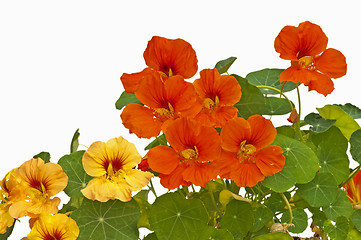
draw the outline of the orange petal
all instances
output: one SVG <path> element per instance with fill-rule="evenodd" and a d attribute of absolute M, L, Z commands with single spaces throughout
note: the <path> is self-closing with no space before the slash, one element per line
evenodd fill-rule
<path fill-rule="evenodd" d="M 239 147 L 242 141 L 249 139 L 251 135 L 251 128 L 249 124 L 246 119 L 240 118 L 233 118 L 228 121 L 224 126 L 221 131 L 221 148 L 227 151 L 237 153 L 239 149 Z"/>
<path fill-rule="evenodd" d="M 300 39 L 299 39 L 297 27 L 291 26 L 285 26 L 280 32 L 276 38 L 274 44 L 274 45 L 276 52 L 280 53 L 280 58 L 287 60 L 298 61 L 298 55 L 300 43 Z"/>
<path fill-rule="evenodd" d="M 191 184 L 191 183 L 186 181 L 183 179 L 183 175 L 184 167 L 181 165 L 179 165 L 175 170 L 168 175 L 163 174 L 159 174 L 160 182 L 162 186 L 171 190 L 181 186 L 181 185 L 190 186 Z"/>
<path fill-rule="evenodd" d="M 323 95 L 326 96 L 331 93 L 334 89 L 334 85 L 332 79 L 323 74 L 315 71 L 313 73 L 315 77 L 315 79 L 311 81 L 307 85 L 309 89 L 309 91 L 314 90 Z"/>
<path fill-rule="evenodd" d="M 121 115 L 124 127 L 128 128 L 131 133 L 135 133 L 139 138 L 149 138 L 153 137 L 158 136 L 161 130 L 162 122 L 155 118 L 152 110 L 143 106 L 139 104 L 131 103 L 126 106 L 123 111 Z"/>
<path fill-rule="evenodd" d="M 298 57 L 298 59 L 303 57 L 306 56 L 313 56 L 317 55 L 326 50 L 328 39 L 324 32 L 322 31 L 321 27 L 308 21 L 302 23 L 300 23 L 298 27 L 298 32 L 300 39 L 300 47 Z"/>
<path fill-rule="evenodd" d="M 198 186 L 205 187 L 207 182 L 212 179 L 216 179 L 218 174 L 218 173 L 211 163 L 203 163 L 205 164 L 189 166 L 184 170 L 183 175 L 184 180 L 190 182 L 195 185 Z"/>
<path fill-rule="evenodd" d="M 228 179 L 230 179 L 230 174 L 235 164 L 239 164 L 239 162 L 236 156 L 236 153 L 226 151 L 222 150 L 220 156 L 216 161 L 212 162 L 214 167 L 214 168 L 218 169 L 220 177 Z"/>
<path fill-rule="evenodd" d="M 178 166 L 180 162 L 180 158 L 179 157 L 173 148 L 167 146 L 161 145 L 153 148 L 149 150 L 148 155 L 148 163 L 151 169 L 157 172 L 164 174 L 169 174 Z"/>
<path fill-rule="evenodd" d="M 313 79 L 314 79 L 314 75 L 313 75 L 312 71 L 302 68 L 300 68 L 296 66 L 292 67 L 290 67 L 286 69 L 281 73 L 280 78 L 280 82 L 284 82 L 289 81 L 296 83 L 300 83 L 307 84 Z"/>
<path fill-rule="evenodd" d="M 152 73 L 145 76 L 144 76 L 142 81 L 139 85 L 135 94 L 141 103 L 152 108 L 164 108 L 164 107 L 168 108 L 168 104 L 169 103 L 164 100 L 165 93 L 165 89 L 163 81 L 158 72 L 152 71 Z"/>
<path fill-rule="evenodd" d="M 168 76 L 172 73 L 172 75 L 180 75 L 187 79 L 195 75 L 198 69 L 197 60 L 196 54 L 191 45 L 187 42 L 181 39 L 174 39 L 176 40 L 155 36 L 148 42 L 147 47 L 143 55 L 146 63 L 149 67 L 161 72 Z"/>
<path fill-rule="evenodd" d="M 254 115 L 250 117 L 247 120 L 251 128 L 251 135 L 252 136 L 247 139 L 248 143 L 252 144 L 253 145 L 257 148 L 262 148 L 272 143 L 276 137 L 277 131 L 270 120 L 266 119 L 260 115 Z"/>
<path fill-rule="evenodd" d="M 152 74 L 153 71 L 149 68 L 145 68 L 143 71 L 136 73 L 129 74 L 125 73 L 124 72 L 120 78 L 120 79 L 122 82 L 125 92 L 130 93 L 135 93 L 138 87 L 140 82 L 144 79 L 144 77 L 150 74 Z"/>
<path fill-rule="evenodd" d="M 232 106 L 226 106 L 224 107 L 220 107 L 215 110 L 217 111 L 214 111 L 212 115 L 213 115 L 214 122 L 213 126 L 216 127 L 223 127 L 226 123 L 229 120 L 233 118 L 237 117 L 238 109 Z"/>
<path fill-rule="evenodd" d="M 341 77 L 345 75 L 347 71 L 347 67 L 346 60 L 345 56 L 339 51 L 335 49 L 329 48 L 331 49 L 326 49 L 322 54 L 314 59 L 315 66 L 317 70 L 321 72 L 327 76 L 331 78 L 337 78 Z"/>
<path fill-rule="evenodd" d="M 254 163 L 242 163 L 235 165 L 230 175 L 231 179 L 235 182 L 237 186 L 242 187 L 252 187 L 256 185 L 256 184 L 264 179 L 264 175 L 262 173 Z"/>
<path fill-rule="evenodd" d="M 258 151 L 255 157 L 256 161 L 255 163 L 262 173 L 262 174 L 266 176 L 270 176 L 282 170 L 283 167 L 285 163 L 285 157 L 282 155 L 283 151 L 281 147 L 277 146 L 269 146 Z"/>

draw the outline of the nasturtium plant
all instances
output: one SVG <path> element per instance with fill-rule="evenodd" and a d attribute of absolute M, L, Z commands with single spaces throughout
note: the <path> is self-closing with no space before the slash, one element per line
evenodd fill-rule
<path fill-rule="evenodd" d="M 319 25 L 307 21 L 295 26 L 285 26 L 278 34 L 273 44 L 280 58 L 288 61 L 289 67 L 285 69 L 265 67 L 241 76 L 233 63 L 238 59 L 232 56 L 215 63 L 214 68 L 198 69 L 197 55 L 191 44 L 182 39 L 169 39 L 155 35 L 147 44 L 143 55 L 146 67 L 135 73 L 123 73 L 120 78 L 124 91 L 120 91 L 114 107 L 121 112 L 119 122 L 132 134 L 148 142 L 141 156 L 135 142 L 130 142 L 121 136 L 115 136 L 106 142 L 96 140 L 88 147 L 81 144 L 80 131 L 76 130 L 70 142 L 70 150 L 55 163 L 48 152 L 41 152 L 6 174 L 0 182 L 0 239 L 8 239 L 18 219 L 30 217 L 31 233 L 24 233 L 28 239 L 67 239 L 185 240 L 213 239 L 226 240 L 282 240 L 299 239 L 298 235 L 307 235 L 305 239 L 360 239 L 361 233 L 361 131 L 357 120 L 361 118 L 361 109 L 350 103 L 328 104 L 305 114 L 301 106 L 301 87 L 325 96 L 332 94 L 334 87 L 333 80 L 344 76 L 347 70 L 346 57 L 332 46 L 327 48 L 328 38 Z M 63 191 L 69 198 L 63 204 L 57 194 Z"/>

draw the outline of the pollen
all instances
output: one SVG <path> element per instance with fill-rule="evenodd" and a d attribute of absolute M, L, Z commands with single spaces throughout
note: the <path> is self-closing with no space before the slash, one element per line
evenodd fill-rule
<path fill-rule="evenodd" d="M 238 150 L 237 156 L 241 162 L 246 161 L 244 160 L 250 161 L 253 156 L 257 150 L 256 147 L 251 144 L 247 144 L 246 140 L 242 141 L 239 147 L 239 152 Z"/>

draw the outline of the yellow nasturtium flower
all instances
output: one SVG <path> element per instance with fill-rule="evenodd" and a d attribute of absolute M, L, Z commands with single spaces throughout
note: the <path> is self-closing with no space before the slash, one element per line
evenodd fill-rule
<path fill-rule="evenodd" d="M 83 167 L 87 174 L 94 177 L 85 188 L 81 190 L 84 196 L 89 199 L 105 202 L 111 199 L 117 199 L 124 202 L 131 200 L 131 192 L 139 190 L 148 184 L 153 174 L 148 172 L 144 172 L 134 169 L 135 166 L 140 163 L 142 157 L 138 152 L 134 144 L 129 142 L 122 137 L 110 139 L 107 143 L 99 141 L 93 143 L 84 154 L 82 159 Z"/>
<path fill-rule="evenodd" d="M 10 174 L 8 173 L 0 183 L 0 234 L 4 234 L 7 230 L 7 226 L 8 227 L 12 226 L 14 222 L 14 218 L 10 215 L 9 210 L 8 194 L 8 190 L 6 187 L 7 176 Z"/>
<path fill-rule="evenodd" d="M 75 221 L 66 215 L 64 214 L 58 214 L 52 215 L 48 213 L 41 213 L 39 217 L 34 224 L 30 232 L 27 236 L 27 240 L 46 240 L 50 239 L 59 240 L 76 240 L 79 234 L 79 229 Z"/>
<path fill-rule="evenodd" d="M 68 177 L 64 172 L 62 168 L 59 164 L 51 163 L 45 163 L 41 158 L 34 159 L 35 158 L 27 161 L 18 168 L 14 169 L 10 174 L 9 179 L 6 183 L 6 185 L 9 190 L 9 195 L 8 200 L 10 203 L 9 212 L 12 217 L 19 218 L 24 216 L 37 217 L 40 213 L 45 212 L 51 213 L 53 214 L 58 212 L 58 207 L 60 200 L 58 197 L 50 198 L 62 191 L 67 185 L 68 181 Z"/>

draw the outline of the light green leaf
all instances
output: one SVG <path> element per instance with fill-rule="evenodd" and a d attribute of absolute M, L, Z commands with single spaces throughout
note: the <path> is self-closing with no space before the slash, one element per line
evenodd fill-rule
<path fill-rule="evenodd" d="M 230 67 L 234 62 L 237 58 L 235 57 L 230 57 L 224 60 L 219 61 L 215 66 L 215 67 L 218 71 L 221 74 L 226 73 Z"/>
<path fill-rule="evenodd" d="M 252 240 L 293 240 L 293 236 L 292 238 L 289 234 L 282 232 L 277 232 L 275 233 L 270 233 L 258 236 L 256 237 L 250 239 Z"/>
<path fill-rule="evenodd" d="M 79 138 L 80 134 L 79 131 L 79 127 L 74 134 L 71 141 L 70 152 L 71 153 L 75 152 L 76 151 L 77 151 L 79 144 Z"/>
<path fill-rule="evenodd" d="M 321 132 L 325 131 L 331 127 L 336 121 L 337 120 L 331 120 L 323 119 L 319 114 L 313 113 L 309 113 L 304 119 L 304 120 L 307 124 L 311 125 L 310 130 L 311 130 L 315 132 Z"/>
<path fill-rule="evenodd" d="M 137 223 L 141 215 L 138 205 L 134 200 L 127 202 L 122 202 L 118 200 L 110 200 L 104 203 L 84 199 L 82 206 L 76 210 L 70 216 L 77 222 L 80 232 L 78 240 L 101 239 L 133 240 L 137 240 L 139 236 L 137 225 Z"/>
<path fill-rule="evenodd" d="M 219 229 L 208 226 L 208 227 L 205 228 L 199 239 L 203 239 L 218 240 L 234 240 L 234 238 L 232 234 L 226 229 Z"/>
<path fill-rule="evenodd" d="M 154 230 L 159 240 L 166 240 L 170 239 L 175 240 L 198 240 L 203 230 L 207 225 L 209 218 L 207 211 L 202 202 L 198 199 L 186 199 L 180 196 L 178 192 L 173 193 L 168 193 L 161 196 L 156 199 L 151 208 L 150 217 L 149 221 L 152 230 Z"/>
<path fill-rule="evenodd" d="M 46 163 L 50 162 L 50 159 L 51 157 L 49 152 L 41 152 L 38 154 L 33 156 L 33 158 L 40 158 Z"/>
<path fill-rule="evenodd" d="M 280 82 L 279 79 L 280 74 L 285 70 L 283 69 L 265 69 L 261 70 L 249 73 L 246 77 L 246 79 L 248 79 L 250 83 L 256 86 L 268 86 L 273 87 L 279 90 L 281 90 L 283 83 Z M 282 90 L 282 92 L 287 92 L 292 90 L 296 88 L 296 84 L 292 82 L 286 82 Z M 265 94 L 279 94 L 278 92 L 268 89 L 263 88 L 262 87 L 261 92 Z"/>
<path fill-rule="evenodd" d="M 323 206 L 322 209 L 328 219 L 329 219 L 335 222 L 338 217 L 343 216 L 347 218 L 349 218 L 352 212 L 352 206 L 347 197 L 345 193 L 345 192 L 340 189 L 339 188 L 338 194 L 335 201 L 327 206 Z"/>
<path fill-rule="evenodd" d="M 357 107 L 349 103 L 343 105 L 339 104 L 334 104 L 339 107 L 343 110 L 349 115 L 350 115 L 352 118 L 357 119 L 361 118 L 361 109 L 360 109 Z"/>
<path fill-rule="evenodd" d="M 356 161 L 361 164 L 361 129 L 360 129 L 356 131 L 351 135 L 350 142 L 351 147 L 350 148 L 350 152 L 352 156 L 352 158 Z"/>
<path fill-rule="evenodd" d="M 253 226 L 251 230 L 251 232 L 257 232 L 262 229 L 265 225 L 267 223 L 272 220 L 274 213 L 267 207 L 263 205 L 261 205 L 255 209 L 254 212 L 254 217 L 255 221 Z"/>
<path fill-rule="evenodd" d="M 348 234 L 349 228 L 349 224 L 347 218 L 343 217 L 338 217 L 334 226 L 331 220 L 326 220 L 324 224 L 324 231 L 328 234 L 331 239 L 336 240 L 345 240 Z"/>
<path fill-rule="evenodd" d="M 333 176 L 327 173 L 318 173 L 314 179 L 310 182 L 306 184 L 300 184 L 299 187 L 298 192 L 302 198 L 308 202 L 312 207 L 319 207 L 329 205 L 335 201 L 338 193 L 338 188 L 337 183 Z"/>
<path fill-rule="evenodd" d="M 286 99 L 277 97 L 265 97 L 266 107 L 266 111 L 265 109 L 264 115 L 283 115 L 291 112 L 292 110 L 290 105 Z M 292 102 L 292 104 L 294 108 L 294 104 Z"/>
<path fill-rule="evenodd" d="M 334 126 L 338 127 L 346 138 L 348 141 L 350 138 L 352 133 L 359 129 L 360 129 L 360 127 L 356 121 L 349 115 L 343 110 L 339 107 L 334 105 L 327 105 L 322 108 L 317 108 L 318 111 L 321 117 L 325 119 L 336 120 L 334 124 Z"/>
<path fill-rule="evenodd" d="M 307 183 L 313 179 L 319 167 L 319 163 L 318 159 L 316 155 L 312 149 L 305 144 L 299 141 L 285 136 L 278 133 L 272 145 L 279 145 L 283 150 L 283 154 L 286 159 L 286 163 L 281 171 L 271 176 L 265 178 L 265 180 L 261 183 L 266 187 L 270 188 L 276 192 L 284 192 L 288 189 L 293 186 L 297 183 Z"/>
<path fill-rule="evenodd" d="M 355 210 L 351 217 L 351 220 L 353 224 L 354 224 L 356 229 L 359 231 L 361 231 L 361 209 L 356 209 L 358 210 Z"/>
<path fill-rule="evenodd" d="M 308 218 L 307 213 L 303 210 L 305 209 L 292 209 L 293 216 L 293 220 L 292 223 L 296 226 L 291 226 L 287 229 L 291 232 L 294 233 L 302 233 L 307 228 L 308 224 Z M 284 212 L 281 218 L 282 223 L 283 222 L 289 222 L 289 217 L 290 217 L 288 212 Z"/>
<path fill-rule="evenodd" d="M 116 109 L 120 110 L 127 105 L 131 103 L 136 103 L 141 104 L 141 103 L 134 94 L 130 93 L 128 93 L 124 91 L 116 102 L 115 105 Z"/>
<path fill-rule="evenodd" d="M 346 240 L 357 240 L 361 239 L 361 233 L 355 229 L 352 229 L 348 234 Z"/>
<path fill-rule="evenodd" d="M 83 196 L 81 192 L 79 191 L 86 187 L 87 183 L 93 178 L 88 175 L 87 175 L 83 168 L 82 161 L 82 157 L 85 151 L 78 151 L 72 153 L 68 155 L 66 155 L 59 159 L 58 164 L 62 167 L 64 172 L 68 175 L 68 184 L 64 191 L 68 196 L 73 197 L 81 197 Z"/>
<path fill-rule="evenodd" d="M 227 205 L 225 213 L 222 218 L 220 224 L 221 228 L 226 229 L 232 233 L 235 239 L 242 239 L 251 230 L 254 223 L 254 217 L 252 208 L 249 203 L 236 200 L 232 200 Z"/>
<path fill-rule="evenodd" d="M 260 115 L 264 114 L 264 113 L 266 106 L 263 94 L 261 92 L 258 88 L 253 85 L 248 83 L 247 79 L 245 79 L 237 75 L 231 75 L 236 78 L 240 85 L 241 86 L 242 96 L 239 102 L 234 105 L 238 110 L 238 116 L 246 119 L 251 116 L 255 114 L 260 114 Z"/>

